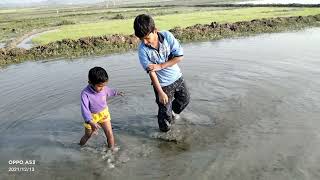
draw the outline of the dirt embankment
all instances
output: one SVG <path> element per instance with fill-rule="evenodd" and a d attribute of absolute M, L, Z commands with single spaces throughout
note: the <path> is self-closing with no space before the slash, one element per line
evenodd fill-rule
<path fill-rule="evenodd" d="M 261 33 L 274 32 L 278 32 L 286 30 L 297 29 L 312 26 L 320 26 L 320 14 L 313 16 L 304 16 L 284 17 L 280 17 L 265 19 L 256 19 L 249 21 L 241 21 L 233 23 L 225 23 L 221 24 L 214 22 L 207 24 L 203 25 L 199 24 L 185 28 L 175 28 L 170 30 L 177 38 L 184 42 L 189 41 L 200 40 L 204 40 L 208 39 L 212 40 L 230 37 L 240 36 L 244 36 Z"/>
<path fill-rule="evenodd" d="M 136 5 L 126 6 L 122 6 L 122 8 L 150 8 L 169 7 L 233 7 L 237 8 L 254 7 L 309 7 L 307 8 L 314 7 L 320 7 L 320 4 L 301 4 L 297 3 L 283 4 L 260 4 L 253 4 L 249 2 L 248 3 L 238 4 L 223 4 L 225 3 L 219 4 L 188 4 L 190 5 L 184 4 L 178 4 L 180 5 L 175 4 L 171 4 L 147 5 Z"/>
<path fill-rule="evenodd" d="M 7 43 L 5 46 L 5 47 L 10 49 L 14 48 L 19 47 L 20 44 L 23 43 L 24 40 L 36 35 L 52 31 L 57 28 L 54 27 L 52 28 L 36 29 L 19 37 L 15 38 Z"/>
<path fill-rule="evenodd" d="M 22 62 L 28 60 L 36 60 L 49 58 L 66 57 L 71 58 L 89 55 L 101 55 L 119 52 L 124 52 L 128 50 L 136 48 L 140 40 L 133 35 L 107 35 L 109 36 L 91 37 L 87 37 L 76 40 L 66 39 L 50 43 L 46 45 L 34 47 L 28 50 L 19 48 L 0 48 L 0 66 L 4 66 L 9 64 Z M 210 24 L 205 24 L 203 25 L 199 24 L 185 28 L 180 28 L 178 27 L 170 30 L 179 40 L 183 42 L 207 40 L 214 40 L 231 37 L 244 36 L 261 33 L 272 32 L 278 32 L 286 30 L 297 29 L 312 26 L 320 26 L 320 13 L 319 15 L 309 16 L 281 17 L 266 19 L 257 19 L 249 21 L 243 21 L 232 23 L 227 23 L 221 24 L 214 22 Z"/>

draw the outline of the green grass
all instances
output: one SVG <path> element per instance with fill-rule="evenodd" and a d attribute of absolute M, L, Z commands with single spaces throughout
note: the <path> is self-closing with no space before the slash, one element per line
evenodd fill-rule
<path fill-rule="evenodd" d="M 198 12 L 187 14 L 170 15 L 157 17 L 156 20 L 157 25 L 162 29 L 170 29 L 178 25 L 181 27 L 185 27 L 190 26 L 197 24 L 207 24 L 212 22 L 225 23 L 231 23 L 239 21 L 244 21 L 256 19 L 275 17 L 300 16 L 320 14 L 320 8 L 314 9 L 316 8 L 240 8 L 238 9 L 226 10 L 216 11 Z"/>
<path fill-rule="evenodd" d="M 116 17 L 119 13 L 126 19 L 135 17 L 139 13 L 146 13 L 154 15 L 169 14 L 173 14 L 190 12 L 199 10 L 199 8 L 182 8 L 178 7 L 164 8 L 107 8 L 99 6 L 94 6 L 90 7 L 72 7 L 60 8 L 58 9 L 59 13 L 57 13 L 57 8 L 47 8 L 39 9 L 35 8 L 23 9 L 0 9 L 0 42 L 6 42 L 11 39 L 23 36 L 25 34 L 30 32 L 35 29 L 43 29 L 55 27 L 59 25 L 64 24 L 63 22 L 73 22 L 76 24 L 81 24 L 99 22 L 105 22 Z M 210 9 L 216 9 L 215 7 Z"/>
<path fill-rule="evenodd" d="M 206 24 L 215 21 L 220 23 L 241 21 L 248 20 L 273 17 L 298 16 L 313 15 L 320 14 L 320 8 L 240 8 L 236 9 L 225 10 L 209 11 L 202 11 L 183 13 L 172 15 L 174 14 L 159 16 L 155 16 L 156 26 L 161 30 L 167 30 L 177 26 L 184 27 L 191 26 L 197 24 Z M 133 18 L 130 19 L 120 20 L 110 20 L 101 22 L 71 25 L 62 26 L 58 31 L 54 32 L 47 33 L 33 39 L 33 42 L 40 44 L 46 44 L 50 42 L 68 38 L 72 39 L 76 39 L 87 36 L 99 36 L 109 34 L 133 34 Z"/>

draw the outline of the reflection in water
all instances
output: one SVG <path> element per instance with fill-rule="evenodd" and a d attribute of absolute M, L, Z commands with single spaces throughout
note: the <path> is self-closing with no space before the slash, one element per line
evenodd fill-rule
<path fill-rule="evenodd" d="M 315 28 L 306 31 L 277 34 L 269 34 L 252 37 L 184 45 L 185 57 L 181 65 L 191 93 L 191 103 L 176 123 L 171 134 L 159 134 L 156 119 L 157 110 L 150 81 L 140 66 L 135 52 L 119 55 L 96 58 L 92 60 L 81 59 L 74 61 L 30 62 L 18 65 L 13 65 L 0 71 L 0 95 L 1 99 L 0 110 L 0 168 L 3 178 L 8 179 L 14 177 L 28 179 L 68 179 L 76 177 L 96 179 L 168 179 L 283 179 L 319 179 L 320 139 L 320 104 L 319 99 L 320 57 L 319 53 L 320 29 Z M 89 141 L 87 146 L 80 148 L 77 144 L 83 132 L 80 111 L 80 92 L 87 82 L 87 71 L 94 66 L 103 66 L 110 75 L 110 86 L 125 91 L 126 97 L 114 97 L 109 104 L 116 141 L 119 151 L 115 153 L 107 152 L 102 131 Z M 8 173 L 9 159 L 36 159 L 35 172 L 25 173 Z"/>

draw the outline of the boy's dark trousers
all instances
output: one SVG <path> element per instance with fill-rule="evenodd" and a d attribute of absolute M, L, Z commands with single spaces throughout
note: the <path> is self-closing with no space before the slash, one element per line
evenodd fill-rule
<path fill-rule="evenodd" d="M 173 122 L 172 111 L 177 114 L 180 114 L 185 108 L 188 104 L 190 100 L 190 95 L 183 77 L 181 77 L 173 83 L 167 86 L 163 87 L 162 86 L 163 91 L 167 94 L 168 98 L 168 103 L 164 105 L 159 100 L 158 92 L 157 92 L 155 88 L 154 89 L 156 99 L 156 103 L 157 103 L 159 108 L 158 113 L 158 119 L 159 129 L 164 132 L 166 132 L 170 130 L 170 123 L 172 123 Z"/>

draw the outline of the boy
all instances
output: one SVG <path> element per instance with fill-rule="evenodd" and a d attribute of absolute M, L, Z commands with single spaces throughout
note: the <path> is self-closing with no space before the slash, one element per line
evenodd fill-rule
<path fill-rule="evenodd" d="M 104 68 L 99 67 L 95 67 L 90 69 L 88 74 L 89 84 L 82 90 L 81 95 L 81 112 L 85 122 L 84 125 L 85 129 L 85 133 L 81 139 L 79 145 L 83 146 L 92 135 L 92 134 L 96 134 L 98 127 L 99 129 L 98 123 L 102 128 L 107 138 L 108 146 L 112 151 L 115 146 L 113 133 L 111 123 L 111 119 L 107 104 L 107 98 L 119 95 L 123 96 L 123 92 L 119 92 L 106 86 L 108 82 L 108 75 Z"/>
<path fill-rule="evenodd" d="M 180 114 L 188 104 L 190 99 L 190 96 L 178 64 L 183 58 L 183 51 L 179 43 L 169 31 L 163 31 L 159 32 L 156 28 L 153 20 L 151 16 L 145 14 L 141 14 L 136 17 L 134 21 L 134 28 L 135 34 L 141 41 L 138 50 L 139 59 L 142 66 L 150 76 L 154 90 L 157 104 L 159 108 L 158 113 L 158 119 L 159 129 L 164 132 L 170 131 L 170 126 L 175 118 L 176 114 Z"/>

